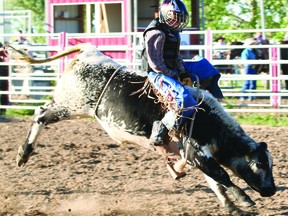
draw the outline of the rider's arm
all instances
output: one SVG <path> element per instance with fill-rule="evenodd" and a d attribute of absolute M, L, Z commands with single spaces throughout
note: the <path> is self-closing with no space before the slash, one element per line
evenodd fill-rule
<path fill-rule="evenodd" d="M 179 72 L 178 72 L 180 80 L 183 83 L 181 84 L 192 86 L 193 84 L 190 76 L 184 65 L 184 62 L 179 50 L 177 62 L 177 67 Z"/>
<path fill-rule="evenodd" d="M 186 70 L 184 66 L 184 61 L 180 52 L 180 50 L 179 50 L 177 62 L 177 67 L 180 75 L 181 71 L 182 73 Z"/>
<path fill-rule="evenodd" d="M 178 75 L 176 71 L 168 69 L 165 64 L 164 62 L 163 55 L 163 50 L 165 39 L 165 34 L 162 32 L 158 30 L 151 30 L 146 33 L 145 38 L 146 47 L 148 63 L 152 70 L 158 73 L 159 73 L 172 77 L 177 77 Z"/>

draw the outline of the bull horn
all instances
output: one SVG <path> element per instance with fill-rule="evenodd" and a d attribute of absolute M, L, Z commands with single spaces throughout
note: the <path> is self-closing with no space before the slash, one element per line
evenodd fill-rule
<path fill-rule="evenodd" d="M 22 49 L 17 49 L 10 45 L 6 45 L 9 47 L 15 51 L 16 52 L 23 56 L 18 59 L 23 60 L 31 64 L 39 64 L 53 61 L 67 55 L 77 52 L 79 52 L 81 49 L 82 44 L 80 44 L 68 49 L 53 56 L 43 59 L 36 59 L 32 58 L 29 54 Z"/>

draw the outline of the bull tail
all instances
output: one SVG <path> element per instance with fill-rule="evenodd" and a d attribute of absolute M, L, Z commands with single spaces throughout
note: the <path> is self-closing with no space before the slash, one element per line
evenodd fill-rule
<path fill-rule="evenodd" d="M 73 53 L 78 52 L 81 50 L 81 44 L 80 44 L 68 49 L 53 56 L 43 59 L 36 59 L 31 57 L 25 50 L 21 49 L 17 49 L 9 45 L 7 46 L 9 47 L 19 54 L 22 56 L 19 59 L 27 62 L 31 64 L 39 64 L 53 61 L 60 58 L 64 56 L 66 56 Z"/>

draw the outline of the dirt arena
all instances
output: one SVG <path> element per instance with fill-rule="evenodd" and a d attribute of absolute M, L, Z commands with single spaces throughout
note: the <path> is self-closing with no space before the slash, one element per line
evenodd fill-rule
<path fill-rule="evenodd" d="M 81 216 L 114 216 L 118 215 L 125 216 L 175 215 L 179 216 L 200 215 L 226 215 L 215 195 L 207 185 L 201 172 L 192 167 L 187 167 L 188 176 L 178 181 L 174 181 L 166 169 L 163 159 L 154 152 L 132 145 L 121 148 L 112 140 L 106 134 L 94 120 L 70 120 L 51 125 L 44 130 L 39 137 L 37 149 L 25 167 L 18 168 L 15 161 L 18 146 L 23 143 L 29 128 L 31 119 L 14 119 L 0 117 L 0 166 L 1 170 L 0 183 L 0 216 L 8 215 L 41 216 L 47 215 L 58 216 L 74 215 Z M 232 176 L 232 181 L 242 187 L 246 192 L 257 204 L 253 207 L 244 209 L 252 215 L 288 215 L 288 155 L 287 150 L 288 132 L 286 127 L 276 127 L 250 126 L 244 125 L 244 130 L 257 141 L 266 141 L 274 159 L 274 174 L 277 192 L 272 198 L 263 198 L 238 179 Z"/>

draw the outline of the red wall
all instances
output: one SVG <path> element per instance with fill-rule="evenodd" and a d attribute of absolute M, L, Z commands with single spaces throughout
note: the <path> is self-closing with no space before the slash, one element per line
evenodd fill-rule
<path fill-rule="evenodd" d="M 81 3 L 105 2 L 123 2 L 123 14 L 124 16 L 132 12 L 127 9 L 129 0 L 48 0 L 48 8 L 46 8 L 46 11 L 48 15 L 48 22 L 50 25 L 50 32 L 53 32 L 53 25 L 52 27 L 54 17 L 52 13 L 52 4 L 56 5 L 58 4 Z M 96 37 L 90 38 L 82 38 L 76 39 L 70 38 L 67 45 L 71 46 L 80 43 L 85 43 L 89 42 L 95 45 L 129 45 L 128 42 L 128 37 L 123 35 L 122 37 L 115 37 L 111 38 L 107 37 L 103 38 Z M 127 58 L 127 56 L 126 52 L 118 51 L 116 52 L 102 52 L 107 55 L 108 55 L 113 58 L 119 58 L 123 59 Z M 51 38 L 49 42 L 50 45 L 55 46 L 60 45 L 57 39 L 56 39 Z M 124 17 L 124 32 L 128 32 L 128 21 L 127 17 Z"/>
<path fill-rule="evenodd" d="M 69 43 L 68 46 L 72 46 L 81 43 L 90 43 L 97 46 L 101 45 L 108 45 L 112 46 L 116 44 L 119 45 L 126 45 L 127 40 L 126 37 L 122 37 L 124 38 L 86 38 L 76 39 L 70 38 L 68 42 Z M 111 58 L 122 59 L 126 59 L 129 52 L 126 53 L 125 51 L 110 51 L 112 52 L 103 51 L 104 54 L 110 56 Z M 50 41 L 50 45 L 53 46 L 60 46 L 58 39 L 51 39 Z"/>

